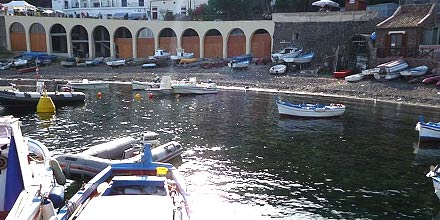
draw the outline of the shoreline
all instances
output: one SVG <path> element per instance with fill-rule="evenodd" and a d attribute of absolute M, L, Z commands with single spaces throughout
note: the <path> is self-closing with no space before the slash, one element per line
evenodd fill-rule
<path fill-rule="evenodd" d="M 173 79 L 179 80 L 196 76 L 198 81 L 204 81 L 213 80 L 221 89 L 232 88 L 254 91 L 304 95 L 335 97 L 392 103 L 436 108 L 440 107 L 440 87 L 418 83 L 411 84 L 403 79 L 398 79 L 390 81 L 378 81 L 371 79 L 350 83 L 342 79 L 336 79 L 330 74 L 317 74 L 315 70 L 311 68 L 299 71 L 290 71 L 286 74 L 281 76 L 269 75 L 270 65 L 259 65 L 251 64 L 248 69 L 241 71 L 236 71 L 226 67 L 207 69 L 196 67 L 183 68 L 171 66 L 152 69 L 143 69 L 139 66 L 125 66 L 118 68 L 107 67 L 103 64 L 92 67 L 75 67 L 65 68 L 58 63 L 54 63 L 48 66 L 39 67 L 39 79 L 58 82 L 78 81 L 86 78 L 90 80 L 103 80 L 113 82 L 119 81 L 129 83 L 133 80 L 144 81 L 152 81 L 158 77 L 169 75 Z M 19 81 L 36 80 L 36 73 L 20 74 L 13 70 L 0 71 L 0 79 Z"/>

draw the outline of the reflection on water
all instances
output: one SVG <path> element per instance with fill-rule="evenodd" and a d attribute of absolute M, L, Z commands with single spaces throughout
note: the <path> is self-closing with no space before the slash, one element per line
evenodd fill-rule
<path fill-rule="evenodd" d="M 415 155 L 414 161 L 416 165 L 429 165 L 434 164 L 432 165 L 440 164 L 440 142 L 414 142 L 413 147 L 414 145 L 414 151 L 413 151 Z"/>
<path fill-rule="evenodd" d="M 122 136 L 137 135 L 145 131 L 158 131 L 162 143 L 174 140 L 179 141 L 185 149 L 179 169 L 187 182 L 193 205 L 192 210 L 194 219 L 392 219 L 400 218 L 431 219 L 437 212 L 438 203 L 432 190 L 432 182 L 424 176 L 430 165 L 415 164 L 412 144 L 418 138 L 414 128 L 420 113 L 433 120 L 440 120 L 440 114 L 437 109 L 337 98 L 290 95 L 289 100 L 308 103 L 343 103 L 348 107 L 342 117 L 330 119 L 303 120 L 279 118 L 272 94 L 237 91 L 222 91 L 215 95 L 147 98 L 147 92 L 138 92 L 142 98 L 136 101 L 130 87 L 125 85 L 111 85 L 109 91 L 103 91 L 100 100 L 91 91 L 84 106 L 74 107 L 67 106 L 59 108 L 53 118 L 41 119 L 33 112 L 10 112 L 22 119 L 24 133 L 45 143 L 55 154 L 82 151 L 90 146 Z"/>

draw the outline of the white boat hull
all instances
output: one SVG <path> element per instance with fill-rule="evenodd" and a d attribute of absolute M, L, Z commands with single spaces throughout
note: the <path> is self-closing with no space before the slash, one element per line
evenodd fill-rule
<path fill-rule="evenodd" d="M 135 90 L 148 90 L 154 88 L 158 88 L 160 85 L 160 83 L 148 82 L 133 81 L 132 84 L 132 89 Z"/>
<path fill-rule="evenodd" d="M 180 85 L 178 84 L 172 85 L 173 93 L 178 94 L 213 94 L 218 93 L 218 90 L 215 84 L 207 83 L 203 83 L 199 84 L 184 84 Z"/>
<path fill-rule="evenodd" d="M 302 117 L 334 117 L 342 115 L 345 111 L 345 107 L 317 108 L 312 108 L 308 109 L 304 108 L 298 108 L 277 102 L 277 105 L 279 114 L 286 115 Z"/>
<path fill-rule="evenodd" d="M 365 75 L 358 73 L 360 74 L 355 74 L 347 76 L 343 79 L 345 79 L 345 81 L 350 82 L 354 82 L 362 80 L 365 76 Z"/>
<path fill-rule="evenodd" d="M 287 68 L 286 65 L 280 64 L 281 65 L 276 65 L 271 67 L 269 70 L 270 74 L 284 74 Z"/>
<path fill-rule="evenodd" d="M 109 88 L 109 83 L 105 82 L 98 82 L 90 81 L 85 83 L 83 82 L 69 82 L 68 85 L 75 89 L 85 90 L 90 89 L 104 89 Z"/>
<path fill-rule="evenodd" d="M 419 139 L 422 141 L 440 141 L 440 124 L 438 123 L 424 123 L 418 122 L 415 129 L 418 131 L 419 131 Z"/>

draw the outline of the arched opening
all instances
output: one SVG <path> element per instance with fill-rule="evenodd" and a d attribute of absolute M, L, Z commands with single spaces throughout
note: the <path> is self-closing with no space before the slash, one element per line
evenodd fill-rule
<path fill-rule="evenodd" d="M 51 44 L 52 45 L 51 50 L 52 53 L 66 53 L 68 52 L 67 45 L 67 36 L 65 28 L 61 25 L 60 24 L 56 24 L 52 26 L 50 30 Z"/>
<path fill-rule="evenodd" d="M 207 58 L 223 58 L 223 42 L 221 33 L 217 30 L 215 29 L 211 29 L 206 33 L 204 41 L 204 57 Z"/>
<path fill-rule="evenodd" d="M 171 54 L 176 54 L 177 44 L 177 37 L 175 31 L 170 28 L 164 28 L 159 34 L 159 48 L 160 48 L 170 53 Z"/>
<path fill-rule="evenodd" d="M 186 52 L 194 53 L 194 57 L 197 58 L 201 57 L 200 56 L 200 38 L 198 34 L 195 30 L 190 28 L 191 29 L 187 29 L 183 32 L 182 39 L 182 47 L 185 51 Z"/>
<path fill-rule="evenodd" d="M 141 28 L 137 34 L 137 57 L 142 58 L 144 58 L 155 55 L 154 54 L 155 47 L 154 42 L 154 36 L 152 31 L 148 28 Z"/>
<path fill-rule="evenodd" d="M 127 28 L 123 27 L 119 27 L 115 32 L 114 38 L 115 44 L 115 53 L 116 57 L 125 58 L 132 58 L 133 56 L 132 35 L 130 31 Z"/>
<path fill-rule="evenodd" d="M 30 39 L 31 51 L 40 52 L 46 52 L 47 50 L 46 39 L 46 35 L 44 27 L 40 24 L 38 23 L 34 23 L 36 24 L 31 25 L 30 32 Z"/>
<path fill-rule="evenodd" d="M 95 52 L 95 57 L 109 57 L 111 56 L 110 49 L 110 35 L 108 30 L 103 26 L 97 26 L 93 31 L 93 37 Z"/>
<path fill-rule="evenodd" d="M 11 50 L 14 51 L 25 51 L 27 50 L 26 39 L 25 29 L 24 29 L 23 25 L 17 22 L 16 22 L 12 24 L 10 28 L 10 36 Z"/>
<path fill-rule="evenodd" d="M 236 28 L 231 31 L 231 32 L 228 38 L 227 45 L 227 57 L 232 57 L 242 55 L 246 53 L 246 38 L 244 32 L 240 29 Z"/>
<path fill-rule="evenodd" d="M 77 25 L 72 28 L 71 35 L 72 48 L 73 56 L 77 57 L 84 58 L 89 56 L 89 51 L 88 34 L 87 30 L 82 26 L 81 25 Z"/>
<path fill-rule="evenodd" d="M 253 54 L 254 58 L 260 58 L 269 57 L 271 53 L 271 43 L 272 45 L 271 37 L 268 31 L 267 31 L 263 29 L 257 29 L 259 30 L 255 31 L 252 37 L 251 42 L 251 53 Z"/>

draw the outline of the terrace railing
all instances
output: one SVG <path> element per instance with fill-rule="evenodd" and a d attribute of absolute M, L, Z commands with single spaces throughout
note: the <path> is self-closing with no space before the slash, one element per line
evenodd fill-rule
<path fill-rule="evenodd" d="M 384 48 L 377 48 L 377 58 L 395 57 L 412 58 L 423 58 L 434 59 L 434 49 L 430 48 L 409 47 L 388 47 Z"/>

